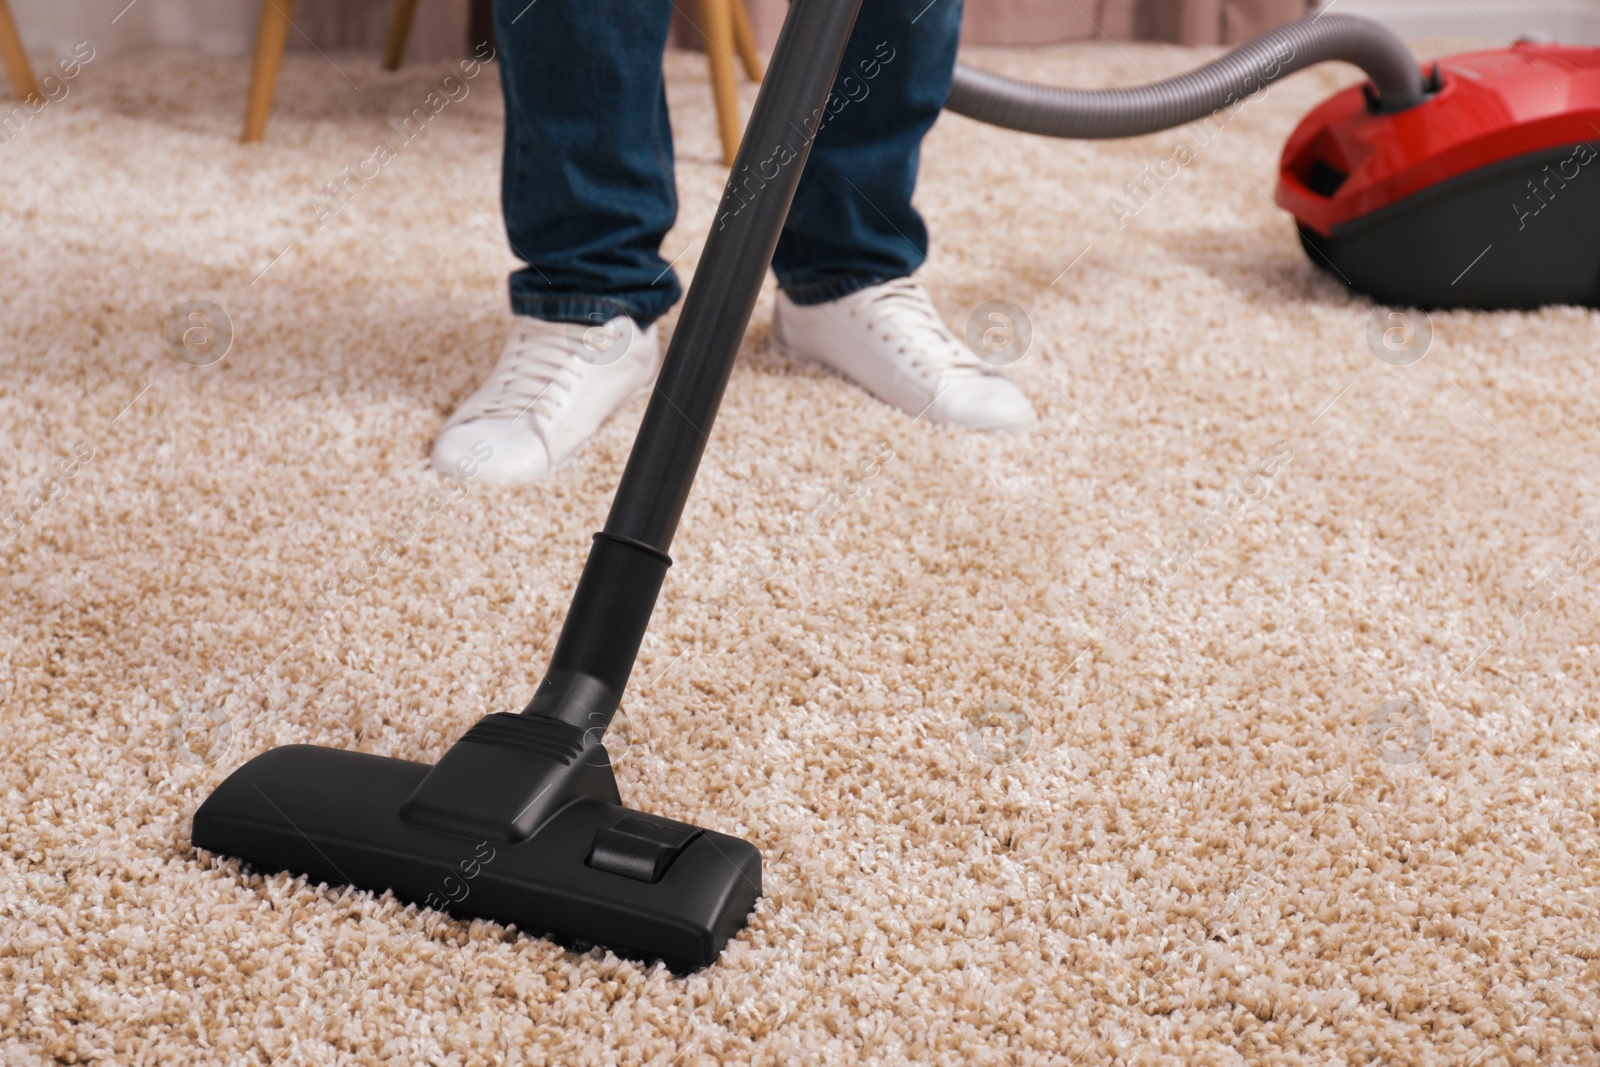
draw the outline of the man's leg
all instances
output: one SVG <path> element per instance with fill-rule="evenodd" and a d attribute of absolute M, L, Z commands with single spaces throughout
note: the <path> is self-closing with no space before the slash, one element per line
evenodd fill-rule
<path fill-rule="evenodd" d="M 864 287 L 912 274 L 926 259 L 929 238 L 923 220 L 912 204 L 922 139 L 939 115 L 948 95 L 958 43 L 963 0 L 865 0 L 773 261 L 781 288 L 799 305 L 834 301 Z"/>
<path fill-rule="evenodd" d="M 506 115 L 502 199 L 509 243 L 527 266 L 510 276 L 510 295 L 516 322 L 493 371 L 478 389 L 462 401 L 435 439 L 431 457 L 436 470 L 509 483 L 536 480 L 571 457 L 618 405 L 649 384 L 661 356 L 652 323 L 681 296 L 680 285 L 658 249 L 677 212 L 671 142 L 661 63 L 674 0 L 495 0 L 494 13 Z"/>
<path fill-rule="evenodd" d="M 676 214 L 673 155 L 661 63 L 672 14 L 671 0 L 495 0 L 494 15 L 506 117 L 501 198 L 512 251 L 529 265 L 511 275 L 511 302 L 516 314 L 574 323 L 603 322 L 623 313 L 646 326 L 678 301 L 682 290 L 658 249 Z"/>
<path fill-rule="evenodd" d="M 818 124 L 814 144 L 773 262 L 780 287 L 773 329 L 774 342 L 781 350 L 829 365 L 886 402 L 927 421 L 985 430 L 1021 430 L 1036 422 L 1028 397 L 996 368 L 1021 353 L 988 345 L 1006 336 L 1005 323 L 984 323 L 984 352 L 974 352 L 946 326 L 924 289 L 908 277 L 926 260 L 927 229 L 912 203 L 922 140 L 943 107 L 949 90 L 959 35 L 962 0 L 865 0 L 833 93 Z"/>

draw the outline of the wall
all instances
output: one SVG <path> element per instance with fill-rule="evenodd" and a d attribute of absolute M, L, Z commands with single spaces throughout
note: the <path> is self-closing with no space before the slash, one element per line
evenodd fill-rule
<path fill-rule="evenodd" d="M 1570 44 L 1600 44 L 1600 0 L 1334 0 L 1332 5 L 1289 0 L 968 0 L 962 36 L 967 43 L 1034 44 L 1100 36 L 1101 32 L 1113 38 L 1140 37 L 1210 43 L 1244 40 L 1296 15 L 1307 7 L 1332 6 L 1334 10 L 1377 18 L 1409 37 L 1497 37 L 1510 40 L 1525 34 L 1546 34 Z M 747 0 L 758 36 L 769 49 L 786 9 L 786 0 Z M 1211 25 L 1221 27 L 1212 40 L 1205 35 Z M 680 4 L 680 10 L 692 10 L 693 4 Z"/>
<path fill-rule="evenodd" d="M 1333 10 L 1373 17 L 1388 24 L 1406 37 L 1480 37 L 1513 40 L 1524 35 L 1547 35 L 1568 44 L 1600 44 L 1600 0 L 1334 0 Z"/>

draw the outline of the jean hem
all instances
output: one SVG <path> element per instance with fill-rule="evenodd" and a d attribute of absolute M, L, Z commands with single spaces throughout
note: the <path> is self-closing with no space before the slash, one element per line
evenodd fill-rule
<path fill-rule="evenodd" d="M 799 306 L 808 306 L 832 302 L 848 296 L 863 289 L 882 284 L 895 279 L 910 276 L 910 272 L 902 274 L 886 273 L 851 272 L 801 286 L 784 286 L 783 291 L 793 303 Z"/>
<path fill-rule="evenodd" d="M 643 307 L 636 303 L 604 297 L 582 296 L 554 296 L 534 297 L 512 296 L 511 307 L 514 314 L 532 317 L 547 321 L 594 325 L 622 315 L 630 317 L 641 327 L 647 327 L 664 314 L 674 301 L 669 301 L 666 307 L 659 310 Z"/>

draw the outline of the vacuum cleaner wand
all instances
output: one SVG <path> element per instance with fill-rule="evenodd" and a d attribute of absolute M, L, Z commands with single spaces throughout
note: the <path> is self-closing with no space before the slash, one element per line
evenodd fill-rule
<path fill-rule="evenodd" d="M 811 144 L 798 131 L 817 128 L 862 0 L 793 0 L 733 169 L 735 175 L 784 145 L 777 174 L 737 198 L 730 180 L 606 523 L 593 543 L 549 667 L 531 702 L 520 714 L 493 713 L 478 722 L 433 765 L 306 745 L 279 747 L 257 756 L 231 774 L 195 813 L 191 840 L 200 848 L 240 858 L 264 870 L 292 870 L 329 883 L 347 883 L 467 917 L 490 918 L 577 945 L 595 944 L 688 970 L 709 964 L 744 923 L 761 891 L 761 855 L 748 841 L 624 808 L 601 737 L 617 709 L 667 569 L 670 546 Z"/>

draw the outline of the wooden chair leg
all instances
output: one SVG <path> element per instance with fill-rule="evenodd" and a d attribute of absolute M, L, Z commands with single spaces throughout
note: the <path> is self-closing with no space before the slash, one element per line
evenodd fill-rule
<path fill-rule="evenodd" d="M 706 40 L 706 52 L 726 164 L 731 165 L 734 161 L 741 137 L 734 59 L 735 46 L 731 0 L 701 0 L 699 8 L 701 27 Z"/>
<path fill-rule="evenodd" d="M 263 140 L 276 82 L 291 23 L 294 0 L 262 0 L 243 131 L 241 140 L 247 143 Z"/>
<path fill-rule="evenodd" d="M 764 78 L 764 65 L 758 50 L 744 0 L 728 0 L 731 10 L 735 42 L 748 79 L 759 84 Z"/>
<path fill-rule="evenodd" d="M 17 31 L 6 0 L 0 0 L 0 56 L 3 60 L 11 83 L 18 96 L 25 101 L 39 95 L 33 72 Z"/>
<path fill-rule="evenodd" d="M 396 0 L 383 62 L 383 69 L 394 71 L 400 68 L 406 44 L 413 22 L 417 6 L 417 0 Z"/>

